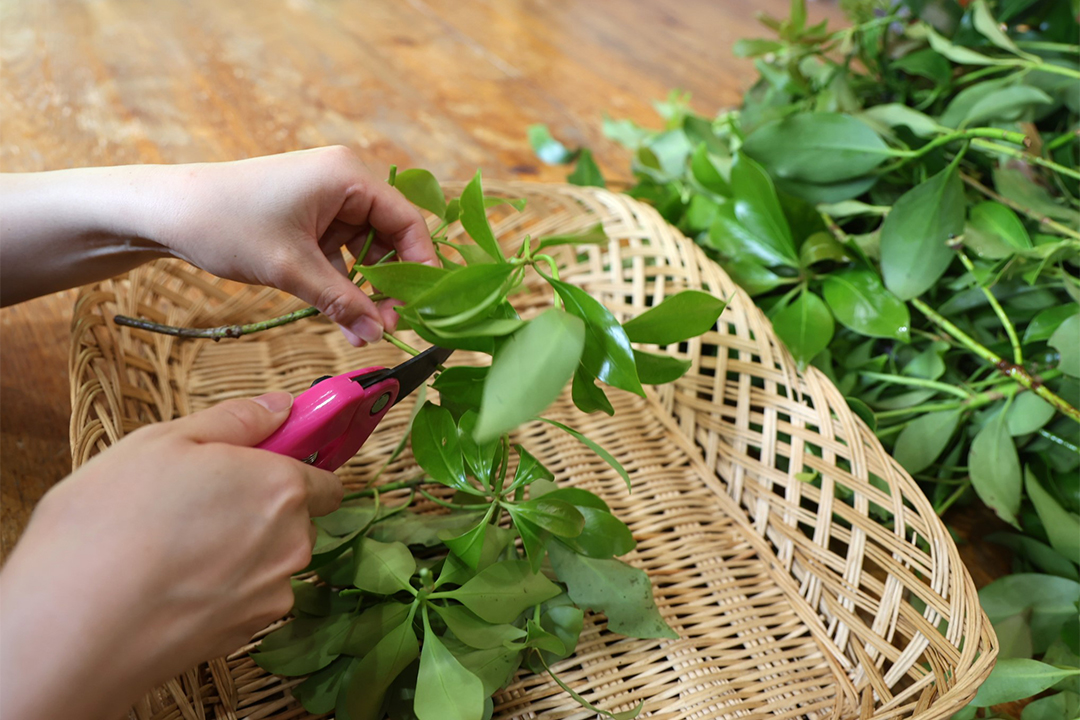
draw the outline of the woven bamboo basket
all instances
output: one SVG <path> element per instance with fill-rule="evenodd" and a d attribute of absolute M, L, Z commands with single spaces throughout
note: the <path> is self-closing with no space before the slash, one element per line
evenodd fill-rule
<path fill-rule="evenodd" d="M 602 616 L 589 616 L 576 654 L 556 667 L 562 677 L 595 705 L 621 711 L 645 700 L 644 718 L 945 719 L 968 702 L 993 665 L 997 643 L 950 536 L 912 479 L 886 452 L 832 384 L 813 367 L 801 373 L 753 302 L 719 268 L 647 206 L 605 190 L 556 185 L 500 184 L 488 191 L 529 200 L 522 214 L 503 207 L 492 216 L 496 234 L 508 243 L 532 236 L 580 231 L 602 220 L 612 242 L 606 247 L 568 248 L 559 258 L 563 278 L 584 287 L 623 320 L 681 289 L 702 288 L 731 301 L 713 332 L 667 351 L 692 360 L 691 372 L 672 385 L 649 389 L 646 398 L 614 393 L 615 418 L 576 412 L 567 394 L 547 414 L 584 432 L 615 455 L 634 478 L 632 495 L 612 469 L 566 435 L 538 422 L 519 429 L 516 438 L 555 472 L 560 483 L 582 486 L 602 496 L 631 528 L 639 546 L 625 560 L 648 571 L 661 612 L 681 637 L 677 640 L 634 640 L 608 633 Z M 71 352 L 73 465 L 77 467 L 143 424 L 179 417 L 233 397 L 251 397 L 270 390 L 303 391 L 315 377 L 369 365 L 398 363 L 404 356 L 389 345 L 356 351 L 327 321 L 315 319 L 232 341 L 181 340 L 113 325 L 114 313 L 136 315 L 171 324 L 210 326 L 261 319 L 299 308 L 296 301 L 272 290 L 226 283 L 178 262 L 162 261 L 82 290 L 75 309 Z M 308 717 L 289 691 L 301 680 L 270 676 L 246 656 L 253 643 L 187 672 L 143 698 L 129 713 L 138 720 L 287 719 Z M 522 673 L 496 697 L 496 718 L 590 718 L 547 677 Z M 399 441 L 410 409 L 404 401 L 387 418 L 357 456 L 339 471 L 348 489 L 365 482 Z M 387 483 L 410 475 L 416 469 L 407 451 L 382 475 Z M 549 299 L 527 291 L 520 302 L 524 313 Z M 795 474 L 817 472 L 821 483 L 802 482 Z"/>

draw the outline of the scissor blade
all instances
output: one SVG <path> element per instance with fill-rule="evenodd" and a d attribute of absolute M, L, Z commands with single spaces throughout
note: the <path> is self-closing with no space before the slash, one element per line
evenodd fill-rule
<path fill-rule="evenodd" d="M 436 372 L 437 368 L 452 354 L 453 350 L 436 346 L 434 346 L 388 371 L 385 377 L 392 377 L 397 379 L 400 387 L 395 405 L 415 390 Z"/>

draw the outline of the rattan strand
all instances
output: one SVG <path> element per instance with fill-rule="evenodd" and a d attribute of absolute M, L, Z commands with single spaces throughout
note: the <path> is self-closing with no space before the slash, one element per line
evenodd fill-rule
<path fill-rule="evenodd" d="M 600 494 L 631 527 L 639 546 L 626 559 L 649 573 L 661 611 L 681 638 L 673 641 L 635 641 L 607 633 L 602 616 L 589 616 L 576 655 L 556 666 L 562 677 L 592 702 L 619 711 L 646 700 L 645 717 L 675 719 L 947 718 L 968 701 L 991 668 L 997 644 L 952 540 L 915 484 L 850 410 L 838 390 L 815 368 L 800 374 L 763 315 L 719 268 L 647 206 L 604 190 L 555 185 L 499 184 L 488 190 L 529 199 L 523 214 L 502 207 L 492 220 L 502 241 L 582 230 L 601 220 L 612 240 L 609 246 L 568 249 L 559 257 L 563 279 L 581 285 L 624 319 L 685 288 L 702 288 L 731 300 L 715 331 L 669 351 L 692 360 L 692 370 L 675 384 L 650 390 L 646 399 L 614 392 L 615 417 L 579 414 L 565 396 L 547 413 L 599 441 L 623 463 L 635 481 L 629 496 L 616 473 L 568 436 L 539 423 L 521 428 L 517 438 L 565 482 Z M 320 318 L 229 342 L 185 341 L 113 325 L 114 313 L 137 315 L 175 324 L 209 326 L 268 318 L 300 307 L 278 292 L 226 283 L 177 262 L 163 261 L 82 290 L 75 309 L 71 353 L 73 466 L 80 464 L 143 424 L 184 415 L 232 397 L 252 396 L 277 388 L 298 394 L 315 376 L 401 360 L 402 354 L 390 346 L 356 351 Z M 193 669 L 143 698 L 129 713 L 135 720 L 286 719 L 308 717 L 289 692 L 300 680 L 268 676 L 246 656 L 248 647 Z M 495 699 L 497 718 L 585 718 L 590 717 L 545 677 L 522 674 Z M 391 413 L 362 451 L 339 472 L 348 488 L 364 484 L 398 441 L 410 408 L 405 402 Z M 416 467 L 407 452 L 389 467 L 380 483 L 412 476 Z M 533 286 L 516 300 L 525 313 L 548 300 Z M 805 469 L 819 472 L 821 489 L 794 476 Z"/>

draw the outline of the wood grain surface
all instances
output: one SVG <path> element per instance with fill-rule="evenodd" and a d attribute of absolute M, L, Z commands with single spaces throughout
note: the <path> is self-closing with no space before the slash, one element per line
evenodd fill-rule
<path fill-rule="evenodd" d="M 524 138 L 527 125 L 544 121 L 567 145 L 589 144 L 608 177 L 627 178 L 629 161 L 626 152 L 601 136 L 602 114 L 656 124 L 651 102 L 676 87 L 691 91 L 696 110 L 709 113 L 736 104 L 755 74 L 750 63 L 731 54 L 736 39 L 766 34 L 753 18 L 759 10 L 783 16 L 788 0 L 548 0 L 286 0 L 278 2 L 195 0 L 180 2 L 7 0 L 0 8 L 0 171 L 23 172 L 96 165 L 220 161 L 339 143 L 354 147 L 379 175 L 391 164 L 426 167 L 444 179 L 467 179 L 479 166 L 488 177 L 562 181 L 565 170 L 539 165 Z M 67 350 L 73 291 L 0 310 L 0 557 L 6 558 L 44 492 L 69 472 Z M 978 583 L 997 573 L 1001 556 L 963 546 Z M 811 3 L 810 19 L 841 18 L 834 5 Z"/>

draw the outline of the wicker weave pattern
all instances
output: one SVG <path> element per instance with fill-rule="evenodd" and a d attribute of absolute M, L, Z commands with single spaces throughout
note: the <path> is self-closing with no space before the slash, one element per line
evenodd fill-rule
<path fill-rule="evenodd" d="M 586 433 L 620 459 L 635 481 L 630 496 L 617 475 L 586 449 L 544 424 L 522 427 L 516 437 L 563 481 L 600 494 L 630 526 L 639 545 L 626 559 L 649 572 L 662 613 L 681 636 L 677 641 L 634 641 L 607 634 L 602 617 L 589 618 L 576 655 L 557 666 L 561 676 L 590 700 L 610 710 L 628 709 L 644 699 L 648 718 L 946 718 L 966 703 L 991 667 L 997 644 L 950 537 L 910 477 L 893 461 L 828 380 L 813 368 L 801 375 L 752 301 L 694 246 L 645 205 L 601 189 L 505 183 L 495 190 L 530 201 L 524 214 L 505 210 L 495 220 L 496 235 L 513 244 L 523 236 L 575 232 L 602 220 L 613 241 L 607 248 L 564 249 L 562 277 L 581 286 L 625 318 L 684 288 L 702 288 L 731 300 L 715 332 L 668 351 L 693 360 L 687 376 L 642 398 L 613 392 L 616 417 L 582 416 L 565 397 L 547 414 Z M 181 341 L 112 325 L 110 318 L 119 311 L 177 324 L 214 325 L 269 317 L 299 306 L 275 291 L 233 285 L 173 262 L 161 262 L 83 290 L 76 305 L 71 359 L 73 460 L 75 467 L 144 423 L 183 415 L 232 397 L 252 396 L 276 388 L 300 393 L 314 376 L 398 361 L 404 356 L 389 346 L 356 352 L 325 321 L 308 321 L 233 342 Z M 143 699 L 131 712 L 139 720 L 308 717 L 287 691 L 300 681 L 269 676 L 244 655 L 248 648 L 190 671 Z M 590 717 L 543 677 L 522 675 L 495 699 L 497 718 L 583 718 Z M 399 439 L 410 408 L 403 402 L 340 473 L 347 486 L 357 486 L 373 473 Z M 407 451 L 382 476 L 391 482 L 416 471 Z M 547 300 L 535 291 L 519 299 L 524 312 Z M 794 476 L 809 470 L 820 473 L 820 488 Z"/>

